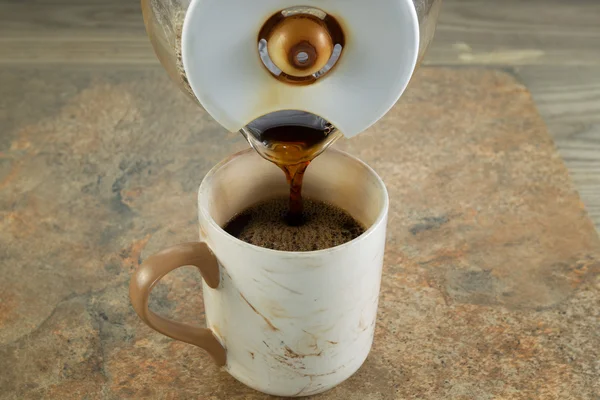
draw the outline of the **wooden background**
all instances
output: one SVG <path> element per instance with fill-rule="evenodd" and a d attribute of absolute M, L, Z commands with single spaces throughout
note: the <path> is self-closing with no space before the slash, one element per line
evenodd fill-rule
<path fill-rule="evenodd" d="M 445 0 L 435 40 L 424 62 L 429 65 L 475 65 L 487 68 L 504 68 L 516 74 L 530 89 L 595 224 L 600 228 L 600 0 Z M 158 64 L 145 33 L 138 0 L 0 0 L 0 68 L 30 65 L 41 65 L 59 68 L 88 68 L 96 66 L 104 68 L 154 66 Z M 2 132 L 2 123 L 0 119 L 0 136 Z"/>

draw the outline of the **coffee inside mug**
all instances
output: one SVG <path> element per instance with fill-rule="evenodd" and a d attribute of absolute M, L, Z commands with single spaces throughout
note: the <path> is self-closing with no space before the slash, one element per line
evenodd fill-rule
<path fill-rule="evenodd" d="M 289 187 L 279 168 L 265 160 L 250 149 L 232 156 L 216 166 L 207 174 L 200 187 L 199 194 L 199 211 L 208 222 L 222 228 L 237 214 L 258 203 L 277 197 L 288 197 Z M 347 212 L 366 228 L 364 235 L 369 233 L 369 229 L 383 216 L 387 201 L 387 193 L 381 181 L 369 166 L 340 151 L 329 150 L 313 161 L 306 173 L 303 191 L 304 197 L 325 202 L 341 208 Z"/>

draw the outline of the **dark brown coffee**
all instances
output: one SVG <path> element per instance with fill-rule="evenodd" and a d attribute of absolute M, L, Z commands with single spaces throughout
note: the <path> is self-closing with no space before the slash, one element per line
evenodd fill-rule
<path fill-rule="evenodd" d="M 312 159 L 323 150 L 324 143 L 327 138 L 328 132 L 318 129 L 300 126 L 278 126 L 265 130 L 260 136 L 260 140 L 267 148 L 269 159 L 284 171 L 288 183 L 290 187 L 289 209 L 287 215 L 288 223 L 292 225 L 298 225 L 302 224 L 303 203 L 301 193 L 304 174 Z"/>
<path fill-rule="evenodd" d="M 354 239 L 364 232 L 365 228 L 348 213 L 339 207 L 320 201 L 304 199 L 303 222 L 300 226 L 289 225 L 287 217 L 288 207 L 288 198 L 282 197 L 259 203 L 247 209 L 234 217 L 225 225 L 224 230 L 233 236 L 248 243 L 258 246 L 283 251 L 314 251 L 334 247 Z"/>

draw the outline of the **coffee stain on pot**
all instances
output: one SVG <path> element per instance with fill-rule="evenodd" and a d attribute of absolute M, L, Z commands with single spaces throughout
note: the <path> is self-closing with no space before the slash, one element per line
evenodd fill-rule
<path fill-rule="evenodd" d="M 245 301 L 252 310 L 264 320 L 271 330 L 275 331 L 279 331 L 279 329 L 273 325 L 269 319 L 267 318 L 254 307 L 245 297 L 241 292 L 240 294 L 241 298 Z"/>

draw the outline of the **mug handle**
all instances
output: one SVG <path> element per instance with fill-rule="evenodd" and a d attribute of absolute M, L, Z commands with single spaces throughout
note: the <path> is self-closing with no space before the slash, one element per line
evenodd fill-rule
<path fill-rule="evenodd" d="M 142 263 L 133 275 L 130 282 L 129 293 L 132 305 L 139 317 L 151 328 L 171 338 L 197 346 L 207 351 L 212 357 L 218 366 L 223 366 L 226 362 L 226 350 L 214 335 L 210 329 L 191 326 L 167 319 L 156 314 L 150 310 L 148 306 L 150 294 L 153 288 L 166 274 L 182 266 L 193 265 L 197 267 L 208 286 L 215 289 L 219 286 L 220 278 L 219 267 L 216 258 L 204 242 L 196 242 L 176 245 L 166 249 L 150 257 Z"/>

